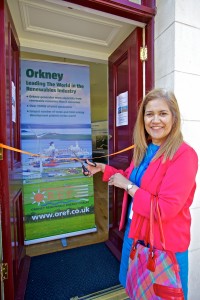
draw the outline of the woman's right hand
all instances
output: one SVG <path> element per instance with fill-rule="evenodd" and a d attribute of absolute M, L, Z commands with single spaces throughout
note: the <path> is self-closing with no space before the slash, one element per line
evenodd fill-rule
<path fill-rule="evenodd" d="M 89 172 L 88 176 L 91 176 L 99 172 L 104 172 L 105 168 L 106 165 L 102 163 L 90 162 L 87 158 L 86 162 L 87 164 L 87 168 Z"/>

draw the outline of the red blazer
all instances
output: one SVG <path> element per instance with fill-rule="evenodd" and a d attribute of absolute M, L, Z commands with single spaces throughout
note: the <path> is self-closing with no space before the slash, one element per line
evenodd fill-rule
<path fill-rule="evenodd" d="M 182 252 L 188 249 L 190 242 L 190 235 L 191 217 L 189 209 L 193 201 L 196 186 L 195 179 L 198 167 L 198 158 L 196 152 L 187 144 L 184 141 L 175 154 L 172 160 L 168 160 L 164 163 L 162 163 L 162 157 L 150 163 L 142 179 L 140 188 L 135 193 L 133 201 L 133 216 L 130 229 L 129 237 L 134 238 L 138 222 L 139 215 L 146 217 L 142 229 L 140 239 L 144 239 L 146 231 L 145 232 L 150 213 L 150 203 L 151 195 L 157 195 L 160 208 L 164 234 L 166 242 L 166 249 L 175 252 Z M 129 179 L 129 177 L 134 167 L 134 163 L 132 161 L 129 168 L 124 171 L 122 170 L 118 170 L 110 166 L 106 166 L 103 176 L 103 181 L 108 181 L 111 175 L 116 173 L 120 173 Z M 123 229 L 125 225 L 128 202 L 128 194 L 125 190 L 123 200 L 121 217 L 119 229 Z M 154 229 L 154 246 L 159 249 L 162 249 L 160 238 L 159 229 L 156 222 L 155 224 Z M 155 218 L 157 218 L 156 213 L 155 214 Z"/>

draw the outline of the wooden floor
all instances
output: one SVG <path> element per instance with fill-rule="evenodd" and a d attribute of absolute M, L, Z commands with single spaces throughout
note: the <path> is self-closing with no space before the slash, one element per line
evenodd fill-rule
<path fill-rule="evenodd" d="M 126 293 L 124 288 L 120 285 L 116 285 L 118 286 L 111 287 L 101 291 L 88 295 L 87 295 L 83 297 L 78 297 L 72 298 L 69 300 L 130 300 Z"/>
<path fill-rule="evenodd" d="M 63 247 L 60 240 L 56 240 L 32 245 L 26 246 L 26 254 L 29 256 L 33 256 L 60 251 L 73 248 L 97 243 L 108 240 L 108 187 L 107 183 L 102 182 L 102 175 L 103 174 L 99 173 L 94 175 L 94 198 L 95 216 L 95 220 L 97 228 L 97 232 L 76 236 L 67 238 L 67 246 Z"/>

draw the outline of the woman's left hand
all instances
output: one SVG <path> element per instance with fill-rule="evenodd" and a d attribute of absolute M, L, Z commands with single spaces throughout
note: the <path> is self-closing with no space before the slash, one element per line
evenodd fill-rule
<path fill-rule="evenodd" d="M 119 173 L 117 173 L 113 175 L 109 178 L 108 184 L 111 186 L 113 185 L 117 187 L 122 188 L 126 190 L 128 184 L 131 183 L 128 179 L 121 174 Z"/>

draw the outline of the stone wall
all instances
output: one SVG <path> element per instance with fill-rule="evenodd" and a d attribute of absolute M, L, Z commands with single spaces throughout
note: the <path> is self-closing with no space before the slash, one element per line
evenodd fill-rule
<path fill-rule="evenodd" d="M 200 83 L 200 20 L 200 0 L 157 0 L 157 15 L 155 19 L 155 86 L 170 89 L 174 91 L 180 106 L 182 121 L 182 129 L 185 141 L 189 143 L 197 152 L 200 159 L 200 97 L 199 93 Z M 200 260 L 200 239 L 199 235 L 200 221 L 200 170 L 197 176 L 197 189 L 191 210 L 192 220 L 192 238 L 189 250 L 189 295 L 188 299 L 199 300 Z"/>

